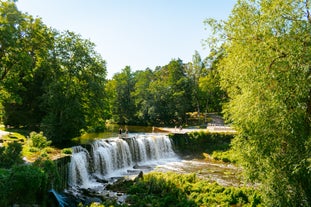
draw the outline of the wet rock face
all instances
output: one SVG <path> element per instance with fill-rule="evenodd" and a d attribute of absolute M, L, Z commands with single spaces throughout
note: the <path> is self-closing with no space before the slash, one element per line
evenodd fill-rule
<path fill-rule="evenodd" d="M 139 171 L 141 172 L 138 174 L 139 175 L 135 177 L 134 181 L 136 182 L 143 179 L 143 171 Z"/>

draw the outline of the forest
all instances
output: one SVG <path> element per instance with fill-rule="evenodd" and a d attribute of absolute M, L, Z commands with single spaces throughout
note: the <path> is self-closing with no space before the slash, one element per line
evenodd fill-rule
<path fill-rule="evenodd" d="M 78 136 L 83 132 L 95 132 L 105 130 L 106 120 L 118 124 L 170 126 L 179 125 L 185 125 L 190 116 L 188 112 L 197 112 L 199 117 L 208 112 L 220 112 L 222 103 L 226 98 L 226 93 L 220 89 L 218 72 L 215 63 L 218 58 L 217 54 L 203 60 L 197 51 L 193 54 L 193 62 L 185 63 L 179 59 L 172 59 L 166 66 L 159 66 L 155 69 L 133 70 L 128 65 L 122 71 L 114 75 L 111 80 L 107 79 L 106 63 L 96 51 L 93 43 L 70 31 L 60 32 L 47 26 L 40 20 L 19 12 L 14 4 L 10 2 L 5 2 L 1 4 L 2 23 L 2 30 L 0 86 L 1 119 L 6 126 L 15 127 L 21 127 L 32 130 L 43 131 L 46 136 L 54 142 L 62 142 Z"/>
<path fill-rule="evenodd" d="M 194 51 L 192 62 L 184 63 L 180 58 L 172 58 L 167 65 L 141 70 L 127 66 L 111 78 L 107 79 L 106 61 L 95 50 L 95 44 L 71 31 L 59 31 L 44 24 L 41 19 L 20 12 L 13 1 L 0 1 L 0 119 L 5 126 L 43 132 L 46 137 L 54 143 L 62 143 L 87 132 L 104 131 L 106 122 L 137 125 L 173 126 L 177 125 L 190 126 L 193 116 L 199 121 L 198 125 L 206 124 L 206 113 L 211 112 L 218 112 L 238 131 L 230 147 L 239 155 L 239 162 L 249 182 L 258 183 L 265 206 L 311 206 L 311 42 L 311 2 L 307 0 L 238 0 L 228 20 L 218 21 L 206 18 L 204 24 L 212 30 L 211 36 L 206 37 L 205 43 L 211 50 L 209 57 L 200 57 L 199 53 Z"/>

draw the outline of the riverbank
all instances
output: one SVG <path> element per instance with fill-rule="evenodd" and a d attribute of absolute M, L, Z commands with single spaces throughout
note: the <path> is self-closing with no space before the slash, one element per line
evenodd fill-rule
<path fill-rule="evenodd" d="M 158 131 L 170 133 L 175 134 L 184 134 L 194 132 L 203 132 L 218 133 L 222 133 L 220 132 L 227 133 L 236 133 L 236 131 L 232 128 L 228 126 L 214 126 L 210 125 L 205 128 L 206 129 L 202 129 L 182 128 L 182 129 L 175 127 L 177 128 L 161 127 L 157 127 L 156 130 Z"/>

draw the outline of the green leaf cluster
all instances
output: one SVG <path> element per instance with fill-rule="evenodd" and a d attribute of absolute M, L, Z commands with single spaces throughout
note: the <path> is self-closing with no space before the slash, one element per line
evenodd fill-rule
<path fill-rule="evenodd" d="M 43 134 L 43 132 L 38 133 L 34 132 L 31 132 L 29 136 L 29 137 L 31 141 L 31 146 L 41 149 L 42 149 L 49 146 L 51 143 L 51 141 L 48 141 L 46 137 Z"/>
<path fill-rule="evenodd" d="M 0 1 L 0 8 L 0 31 L 0 102 L 4 112 L 3 117 L 4 124 L 16 127 L 24 127 L 30 130 L 43 131 L 47 137 L 55 142 L 62 142 L 80 135 L 82 131 L 96 131 L 103 130 L 108 111 L 105 92 L 106 76 L 106 67 L 105 62 L 95 50 L 95 44 L 72 32 L 67 31 L 61 32 L 46 26 L 41 19 L 20 12 L 13 1 Z"/>
<path fill-rule="evenodd" d="M 0 202 L 1 206 L 8 206 L 16 203 L 33 204 L 34 201 L 36 201 L 36 197 L 39 192 L 41 192 L 44 178 L 44 174 L 39 168 L 28 165 L 22 165 L 18 166 L 14 166 L 13 168 L 2 174 L 1 181 L 0 191 L 1 193 L 0 198 Z"/>
<path fill-rule="evenodd" d="M 8 143 L 8 146 L 2 147 L 0 147 L 0 168 L 9 168 L 16 164 L 20 164 L 23 163 L 22 156 L 22 146 L 20 143 L 16 142 L 12 142 Z"/>
<path fill-rule="evenodd" d="M 56 166 L 54 162 L 50 160 L 38 160 L 34 163 L 25 165 L 25 164 L 16 163 L 11 167 L 6 169 L 0 168 L 0 206 L 11 206 L 14 204 L 30 205 L 35 204 L 39 204 L 45 207 L 47 199 L 47 194 L 48 190 L 52 188 L 57 189 L 61 189 L 61 179 Z"/>
<path fill-rule="evenodd" d="M 266 206 L 311 206 L 311 176 L 307 160 L 311 157 L 311 147 L 310 143 L 311 135 L 311 49 L 311 34 L 310 1 L 290 0 L 239 0 L 235 6 L 229 19 L 225 22 L 217 23 L 213 21 L 208 21 L 214 29 L 214 33 L 219 35 L 219 44 L 224 51 L 224 56 L 219 62 L 221 85 L 230 98 L 225 107 L 226 116 L 238 132 L 233 144 L 234 148 L 240 155 L 243 161 L 243 166 L 248 177 L 255 182 L 260 182 Z"/>

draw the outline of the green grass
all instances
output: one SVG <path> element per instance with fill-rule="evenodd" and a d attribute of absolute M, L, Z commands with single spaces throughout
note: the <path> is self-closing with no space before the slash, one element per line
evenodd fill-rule
<path fill-rule="evenodd" d="M 71 154 L 70 149 L 61 150 L 61 149 L 55 147 L 49 146 L 45 147 L 42 149 L 32 146 L 31 141 L 29 137 L 30 132 L 22 129 L 5 129 L 11 133 L 2 137 L 3 143 L 4 146 L 8 146 L 6 145 L 11 142 L 16 142 L 14 141 L 21 143 L 23 148 L 22 151 L 22 157 L 26 157 L 27 161 L 33 162 L 39 158 L 44 157 L 49 158 L 53 160 L 53 159 L 69 155 Z"/>

